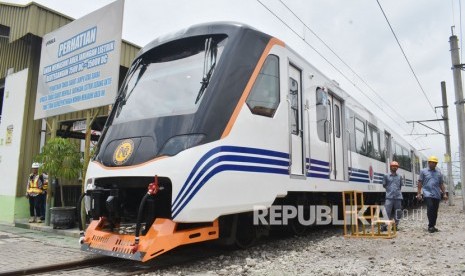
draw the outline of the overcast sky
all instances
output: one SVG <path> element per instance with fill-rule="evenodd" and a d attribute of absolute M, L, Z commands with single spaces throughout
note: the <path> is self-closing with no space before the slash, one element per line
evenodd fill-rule
<path fill-rule="evenodd" d="M 376 0 L 210 0 L 126 0 L 123 27 L 123 38 L 138 45 L 143 46 L 158 36 L 184 28 L 194 24 L 213 21 L 236 21 L 245 23 L 279 38 L 307 59 L 328 77 L 337 81 L 342 88 L 363 104 L 417 148 L 427 155 L 435 155 L 444 160 L 445 147 L 444 135 L 408 136 L 413 127 L 404 121 L 432 119 L 436 116 L 413 75 L 380 9 Z M 452 25 L 456 25 L 455 32 L 460 37 L 460 19 L 459 0 L 379 0 L 425 92 L 433 106 L 442 106 L 440 82 L 445 81 L 447 86 L 452 143 L 453 161 L 458 160 L 458 139 L 454 89 L 452 76 L 449 40 Z M 35 0 L 39 3 L 71 17 L 78 18 L 108 4 L 112 0 Z M 427 129 L 415 124 L 416 133 L 432 133 Z M 25 4 L 30 1 L 0 0 L 6 2 Z M 438 123 L 430 123 L 431 127 L 443 131 Z M 320 56 L 321 53 L 337 70 Z M 273 13 L 283 20 L 289 27 L 283 24 Z M 328 49 L 313 33 L 332 49 Z M 443 115 L 438 109 L 437 116 Z M 320 54 L 306 44 L 314 47 Z M 336 53 L 344 62 L 331 52 Z"/>

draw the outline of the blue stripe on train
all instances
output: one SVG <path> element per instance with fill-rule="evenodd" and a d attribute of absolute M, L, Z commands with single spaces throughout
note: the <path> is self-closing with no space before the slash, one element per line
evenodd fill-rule
<path fill-rule="evenodd" d="M 289 154 L 270 150 L 244 147 L 228 146 L 221 146 L 208 151 L 196 164 L 192 170 L 174 201 L 172 208 L 174 218 L 192 198 L 200 188 L 209 179 L 215 174 L 225 170 L 247 171 L 269 173 L 288 174 L 289 161 L 272 159 L 263 157 L 271 157 L 276 158 L 289 159 Z M 267 165 L 272 165 L 286 167 L 279 169 L 266 167 L 248 166 L 234 165 L 236 166 L 229 167 L 225 165 L 221 165 L 211 171 L 209 174 L 205 175 L 208 170 L 217 163 L 226 162 L 226 161 L 235 162 L 243 162 Z M 210 157 L 221 152 L 261 155 L 262 157 L 258 157 L 231 155 L 225 155 L 214 158 L 201 169 L 200 169 Z M 192 179 L 197 172 L 199 172 L 195 179 L 191 182 Z M 253 168 L 255 169 L 247 169 L 247 167 Z M 221 167 L 224 169 L 217 169 Z"/>

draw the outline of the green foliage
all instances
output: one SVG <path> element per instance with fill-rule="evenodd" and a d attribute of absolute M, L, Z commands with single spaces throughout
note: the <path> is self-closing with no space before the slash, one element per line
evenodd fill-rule
<path fill-rule="evenodd" d="M 69 180 L 78 178 L 82 168 L 81 155 L 78 146 L 68 139 L 57 137 L 49 140 L 44 147 L 42 151 L 36 158 L 38 162 L 42 163 L 41 170 L 46 172 L 54 177 L 67 179 Z"/>

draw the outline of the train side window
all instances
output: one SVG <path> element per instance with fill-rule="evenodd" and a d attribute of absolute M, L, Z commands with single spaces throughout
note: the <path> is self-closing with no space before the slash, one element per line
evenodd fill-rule
<path fill-rule="evenodd" d="M 298 82 L 292 78 L 289 78 L 289 91 L 291 106 L 291 128 L 292 134 L 299 135 L 299 107 Z"/>
<path fill-rule="evenodd" d="M 317 133 L 320 140 L 324 142 L 328 142 L 329 137 L 327 137 L 328 135 L 328 113 L 329 105 L 328 94 L 322 89 L 317 87 L 316 92 L 316 109 L 317 129 Z"/>
<path fill-rule="evenodd" d="M 403 148 L 402 147 L 403 153 L 403 165 L 405 170 L 410 171 L 412 170 L 411 161 L 410 153 L 407 149 Z"/>
<path fill-rule="evenodd" d="M 367 145 L 367 151 L 369 156 L 375 159 L 379 160 L 381 159 L 380 148 L 380 135 L 379 130 L 375 127 L 369 124 L 368 126 Z"/>
<path fill-rule="evenodd" d="M 279 64 L 279 58 L 274 55 L 269 55 L 265 61 L 247 99 L 246 103 L 253 114 L 269 117 L 273 117 L 276 111 L 280 101 Z"/>
<path fill-rule="evenodd" d="M 414 157 L 415 159 L 415 173 L 418 174 L 420 173 L 420 158 L 419 160 L 418 156 L 415 155 Z"/>
<path fill-rule="evenodd" d="M 339 106 L 335 104 L 334 107 L 334 120 L 335 136 L 338 138 L 342 137 L 341 136 L 340 116 L 340 110 Z"/>
<path fill-rule="evenodd" d="M 393 152 L 393 161 L 394 161 L 398 162 L 400 167 L 404 167 L 401 165 L 403 164 L 402 159 L 402 149 L 400 145 L 396 143 L 394 143 Z"/>
<path fill-rule="evenodd" d="M 365 143 L 366 141 L 365 128 L 365 122 L 364 122 L 357 118 L 355 118 L 355 135 L 356 149 L 358 153 L 366 155 L 367 151 Z"/>

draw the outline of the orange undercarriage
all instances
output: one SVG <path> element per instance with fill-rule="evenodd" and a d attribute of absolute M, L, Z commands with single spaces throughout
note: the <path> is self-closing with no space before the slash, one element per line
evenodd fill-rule
<path fill-rule="evenodd" d="M 156 257 L 178 246 L 210 240 L 218 239 L 219 235 L 219 230 L 218 221 L 216 220 L 209 226 L 195 228 L 177 231 L 177 223 L 169 219 L 157 218 L 144 236 L 140 236 L 140 243 L 135 247 L 135 236 L 113 233 L 102 230 L 105 220 L 103 217 L 97 221 L 92 221 L 87 229 L 81 249 L 87 251 L 105 255 L 140 261 L 144 262 Z"/>

